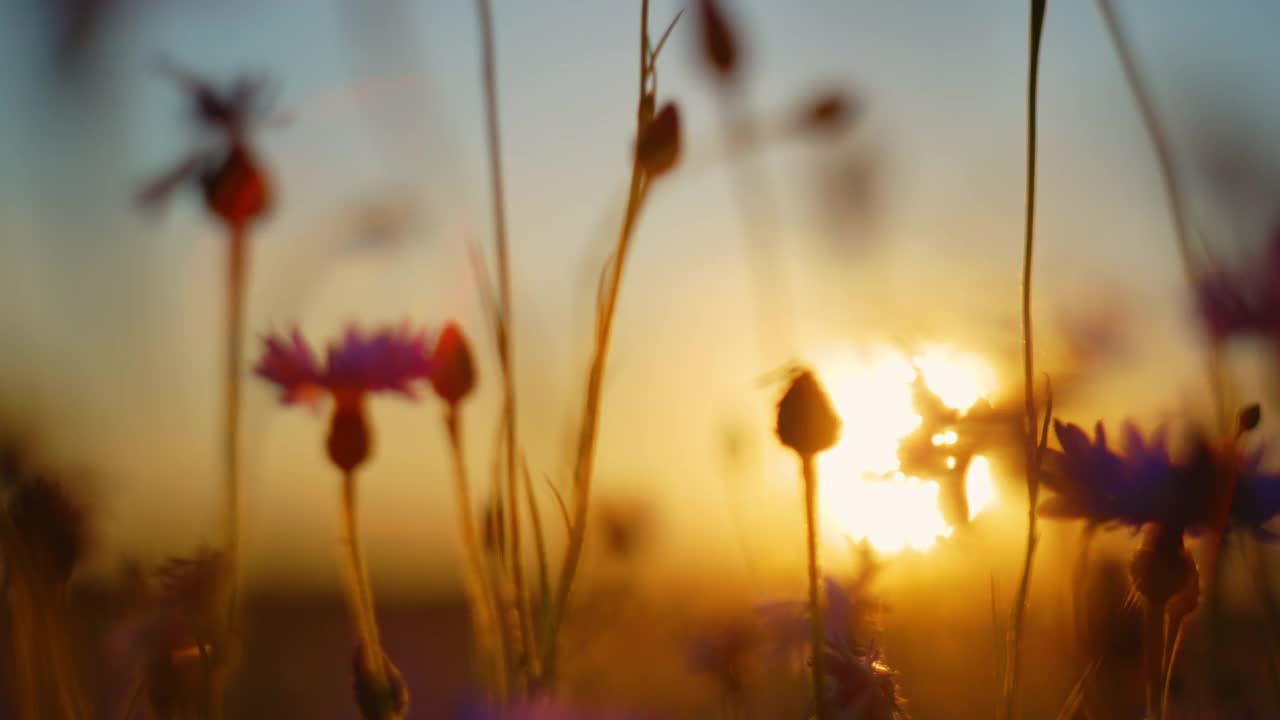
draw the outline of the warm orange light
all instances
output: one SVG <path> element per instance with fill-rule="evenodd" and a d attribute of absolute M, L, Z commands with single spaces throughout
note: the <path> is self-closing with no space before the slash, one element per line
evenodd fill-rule
<path fill-rule="evenodd" d="M 819 373 L 844 424 L 841 440 L 833 449 L 819 456 L 820 502 L 827 534 L 868 540 L 879 552 L 894 553 L 907 549 L 924 550 L 952 534 L 938 507 L 938 484 L 898 473 L 897 446 L 900 439 L 917 427 L 920 421 L 911 404 L 911 383 L 914 378 L 913 364 L 922 371 L 926 384 L 949 406 L 964 411 L 978 401 L 990 387 L 993 373 L 979 357 L 936 345 L 910 360 L 891 348 L 881 347 L 861 356 L 849 351 L 834 354 L 819 366 Z M 989 463 L 981 455 L 973 458 L 967 472 L 967 489 L 971 518 L 986 508 L 996 497 Z M 932 437 L 934 446 L 953 446 L 959 438 L 950 431 Z"/>

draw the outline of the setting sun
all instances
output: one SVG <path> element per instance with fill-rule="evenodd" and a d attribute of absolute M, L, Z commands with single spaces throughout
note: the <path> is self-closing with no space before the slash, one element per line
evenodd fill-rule
<path fill-rule="evenodd" d="M 841 441 L 818 459 L 822 480 L 819 492 L 826 527 L 830 533 L 868 541 L 880 552 L 927 549 L 953 532 L 939 509 L 939 484 L 901 473 L 896 450 L 901 439 L 921 423 L 912 405 L 911 385 L 918 367 L 927 386 L 949 407 L 963 411 L 972 407 L 990 388 L 992 371 L 979 357 L 942 347 L 929 347 L 911 359 L 891 348 L 880 347 L 861 355 L 848 351 L 831 355 L 819 368 L 833 402 L 844 423 Z M 989 462 L 982 456 L 973 457 L 966 472 L 966 492 L 971 519 L 995 501 L 995 490 Z M 957 442 L 954 431 L 933 436 L 933 445 L 941 447 Z"/>

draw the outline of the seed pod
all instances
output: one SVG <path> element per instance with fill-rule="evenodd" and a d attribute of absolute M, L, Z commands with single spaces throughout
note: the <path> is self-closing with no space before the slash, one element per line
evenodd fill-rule
<path fill-rule="evenodd" d="M 383 658 L 383 667 L 385 671 L 385 677 L 381 677 L 369 666 L 362 642 L 356 649 L 353 659 L 353 687 L 356 700 L 362 716 L 365 720 L 385 720 L 405 717 L 410 701 L 409 691 L 400 672 L 384 653 Z"/>
<path fill-rule="evenodd" d="M 670 170 L 679 159 L 681 144 L 681 128 L 679 112 L 675 104 L 670 102 L 665 104 L 638 137 L 636 145 L 636 160 L 650 177 L 656 177 Z"/>
<path fill-rule="evenodd" d="M 369 457 L 371 449 L 371 439 L 362 404 L 359 400 L 349 401 L 339 398 L 332 417 L 330 430 L 327 440 L 327 449 L 329 457 L 336 467 L 347 473 L 351 472 Z"/>
<path fill-rule="evenodd" d="M 736 39 L 716 0 L 702 0 L 699 4 L 699 10 L 701 23 L 703 52 L 708 64 L 717 72 L 721 79 L 729 79 L 735 72 L 738 65 L 738 52 Z"/>
<path fill-rule="evenodd" d="M 473 361 L 468 343 L 459 326 L 455 323 L 449 323 L 441 334 L 432 353 L 430 375 L 430 382 L 437 395 L 454 407 L 473 390 L 475 382 Z"/>
<path fill-rule="evenodd" d="M 1261 420 L 1261 408 L 1259 403 L 1253 403 L 1243 408 L 1240 412 L 1238 418 L 1238 423 L 1240 432 L 1249 432 L 1257 428 Z"/>
<path fill-rule="evenodd" d="M 272 202 L 270 183 L 247 148 L 241 143 L 237 142 L 232 145 L 225 158 L 215 167 L 204 174 L 201 179 L 206 205 L 211 212 L 230 227 L 242 227 L 266 213 Z"/>
<path fill-rule="evenodd" d="M 839 440 L 842 424 L 825 391 L 811 371 L 804 370 L 795 377 L 778 405 L 776 431 L 781 443 L 803 456 L 811 456 L 830 448 Z"/>

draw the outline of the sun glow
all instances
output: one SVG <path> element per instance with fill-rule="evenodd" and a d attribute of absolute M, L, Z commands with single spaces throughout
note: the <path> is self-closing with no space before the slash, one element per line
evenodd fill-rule
<path fill-rule="evenodd" d="M 918 367 L 928 387 L 949 407 L 967 411 L 991 388 L 993 372 L 979 357 L 942 347 L 930 347 L 911 359 L 890 348 L 882 347 L 860 356 L 848 351 L 833 355 L 817 369 L 844 424 L 840 443 L 818 458 L 820 477 L 820 503 L 826 532 L 869 541 L 878 551 L 892 553 L 908 549 L 925 550 L 953 532 L 939 511 L 939 484 L 901 474 L 897 457 L 898 442 L 922 422 L 911 404 L 911 385 Z M 966 491 L 971 519 L 997 499 L 989 462 L 981 455 L 973 457 L 966 473 Z M 932 437 L 934 447 L 954 445 L 959 438 L 949 430 Z M 948 467 L 954 467 L 956 458 L 947 458 Z"/>

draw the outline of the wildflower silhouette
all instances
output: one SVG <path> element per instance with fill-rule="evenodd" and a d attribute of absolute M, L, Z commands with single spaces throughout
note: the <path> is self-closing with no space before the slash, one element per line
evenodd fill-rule
<path fill-rule="evenodd" d="M 435 393 L 446 404 L 443 420 L 449 443 L 454 474 L 463 557 L 463 579 L 472 618 L 473 628 L 482 665 L 495 684 L 495 690 L 500 697 L 506 695 L 508 642 L 497 592 L 487 580 L 483 537 L 477 529 L 463 442 L 460 409 L 462 401 L 473 392 L 476 382 L 474 365 L 469 343 L 457 323 L 449 323 L 440 333 L 431 355 L 430 383 Z"/>
<path fill-rule="evenodd" d="M 1196 282 L 1196 297 L 1201 315 L 1211 339 L 1218 343 L 1230 337 L 1250 335 L 1280 339 L 1280 228 L 1276 228 L 1261 253 L 1244 269 L 1235 271 L 1219 268 L 1203 274 Z"/>
<path fill-rule="evenodd" d="M 327 442 L 328 458 L 343 473 L 342 518 L 345 529 L 349 578 L 348 596 L 360 640 L 355 663 L 357 699 L 365 720 L 389 720 L 403 717 L 409 701 L 397 671 L 382 650 L 371 591 L 359 542 L 354 471 L 371 457 L 373 441 L 365 410 L 365 399 L 370 393 L 389 392 L 415 398 L 414 381 L 429 379 L 430 358 L 426 336 L 403 327 L 366 334 L 351 326 L 339 342 L 330 345 L 324 365 L 318 363 L 310 347 L 296 328 L 289 337 L 270 336 L 265 339 L 265 351 L 255 371 L 261 377 L 279 387 L 284 405 L 313 402 L 328 394 L 334 402 Z"/>
<path fill-rule="evenodd" d="M 1148 443 L 1133 424 L 1125 425 L 1123 453 L 1110 449 L 1102 422 L 1098 422 L 1092 443 L 1080 426 L 1055 421 L 1055 431 L 1063 451 L 1046 450 L 1042 480 L 1052 494 L 1037 509 L 1042 516 L 1067 519 L 1082 518 L 1096 524 L 1127 526 L 1144 532 L 1142 545 L 1135 553 L 1129 570 L 1135 590 L 1143 601 L 1148 714 L 1162 717 L 1182 625 L 1199 604 L 1199 573 L 1183 538 L 1202 534 L 1219 543 L 1229 526 L 1267 540 L 1279 539 L 1265 526 L 1280 510 L 1280 476 L 1260 472 L 1261 449 L 1244 455 L 1239 440 L 1261 422 L 1258 406 L 1249 406 L 1240 414 L 1235 435 L 1220 444 L 1196 437 L 1185 459 L 1171 453 L 1163 430 Z"/>
<path fill-rule="evenodd" d="M 15 456 L 2 461 L 7 494 L 0 520 L 0 555 L 4 562 L 4 586 L 17 683 L 17 699 L 23 717 L 34 720 L 50 717 L 73 719 L 89 717 L 68 634 L 70 613 L 67 583 L 90 543 L 86 513 L 60 483 L 44 475 L 27 473 Z"/>
<path fill-rule="evenodd" d="M 162 67 L 189 94 L 193 119 L 208 137 L 142 190 L 140 198 L 144 205 L 158 205 L 183 185 L 193 185 L 199 190 L 207 210 L 223 227 L 227 236 L 226 280 L 224 289 L 226 358 L 224 371 L 223 466 L 225 481 L 224 539 L 228 569 L 226 576 L 227 640 L 233 642 L 238 611 L 236 603 L 240 534 L 240 405 L 242 374 L 242 346 L 249 258 L 247 239 L 250 226 L 268 212 L 273 202 L 272 183 L 249 141 L 249 131 L 266 116 L 265 81 L 245 74 L 222 90 L 178 66 L 166 62 Z"/>
<path fill-rule="evenodd" d="M 811 633 L 813 653 L 812 672 L 813 691 L 818 720 L 829 720 L 830 716 L 824 703 L 823 646 L 822 610 L 818 591 L 819 571 L 817 551 L 818 518 L 816 509 L 817 483 L 815 456 L 835 445 L 839 438 L 842 424 L 825 391 L 811 371 L 800 369 L 777 406 L 776 433 L 782 444 L 795 452 L 800 460 L 802 481 L 804 489 L 809 579 L 809 597 L 811 609 Z"/>

